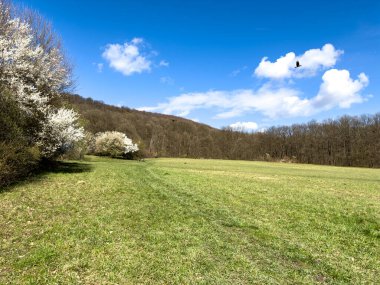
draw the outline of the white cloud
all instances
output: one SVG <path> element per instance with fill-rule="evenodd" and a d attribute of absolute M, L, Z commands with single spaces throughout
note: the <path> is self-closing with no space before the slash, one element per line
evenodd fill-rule
<path fill-rule="evenodd" d="M 273 63 L 267 60 L 269 58 L 265 57 L 264 57 L 261 61 L 259 65 L 255 70 L 255 75 L 259 77 L 265 77 L 275 79 L 287 78 L 291 77 L 292 74 L 293 62 L 295 62 L 295 53 L 291 52 L 285 55 L 286 56 L 281 57 L 274 62 Z"/>
<path fill-rule="evenodd" d="M 199 109 L 210 109 L 214 108 L 216 112 L 215 118 L 219 119 L 234 118 L 250 112 L 258 112 L 269 118 L 308 116 L 326 110 L 337 107 L 344 108 L 350 107 L 352 103 L 359 103 L 364 100 L 360 93 L 364 87 L 368 85 L 368 79 L 366 75 L 362 73 L 357 80 L 353 80 L 347 70 L 341 70 L 333 69 L 325 72 L 319 93 L 315 96 L 311 98 L 302 97 L 302 94 L 298 90 L 287 87 L 275 87 L 271 84 L 266 84 L 257 90 L 245 89 L 229 91 L 213 91 L 193 93 L 187 93 L 174 97 L 168 98 L 168 102 L 159 104 L 153 107 L 143 107 L 139 110 L 153 111 L 182 116 L 187 116 L 193 111 Z"/>
<path fill-rule="evenodd" d="M 247 112 L 252 111 L 263 113 L 266 117 L 278 117 L 295 115 L 306 112 L 305 105 L 307 105 L 307 100 L 300 99 L 298 91 L 292 89 L 284 88 L 274 89 L 269 86 L 265 86 L 256 91 L 251 90 L 217 91 L 210 91 L 203 93 L 186 93 L 178 96 L 169 98 L 167 103 L 161 103 L 154 107 L 143 107 L 139 109 L 141 110 L 161 112 L 167 114 L 174 114 L 180 116 L 186 116 L 196 109 L 206 109 L 215 108 L 220 111 L 214 118 L 221 119 L 237 117 Z"/>
<path fill-rule="evenodd" d="M 169 62 L 165 60 L 161 60 L 159 64 L 159 66 L 166 67 L 170 66 L 169 65 Z"/>
<path fill-rule="evenodd" d="M 269 61 L 267 57 L 264 57 L 254 72 L 255 76 L 273 79 L 282 79 L 296 77 L 296 78 L 312 76 L 315 75 L 318 70 L 333 67 L 336 63 L 343 51 L 334 49 L 336 48 L 331 44 L 326 44 L 320 49 L 310 49 L 300 56 L 296 56 L 295 52 L 290 52 L 279 58 L 274 62 Z M 302 66 L 301 68 L 294 68 L 297 60 L 299 61 Z"/>
<path fill-rule="evenodd" d="M 343 51 L 335 49 L 334 45 L 326 44 L 320 49 L 311 49 L 298 56 L 294 52 L 290 52 L 273 62 L 264 57 L 255 71 L 256 76 L 272 79 L 289 79 L 285 81 L 275 81 L 271 80 L 257 89 L 238 89 L 230 91 L 220 90 L 212 90 L 205 92 L 182 93 L 178 96 L 168 98 L 166 102 L 159 103 L 158 105 L 138 108 L 141 110 L 158 112 L 186 117 L 194 111 L 201 109 L 207 109 L 211 111 L 215 119 L 224 119 L 238 117 L 248 113 L 259 113 L 268 118 L 280 118 L 308 116 L 334 108 L 349 108 L 353 104 L 362 102 L 367 99 L 360 94 L 369 82 L 368 77 L 362 72 L 357 79 L 352 79 L 348 70 L 331 69 L 336 63 Z M 327 69 L 323 74 L 319 92 L 314 96 L 307 96 L 293 86 L 292 79 L 313 76 L 318 72 Z M 237 122 L 230 127 L 251 129 L 258 131 L 257 123 L 251 122 Z M 174 84 L 174 80 L 169 77 L 161 77 L 160 82 L 167 84 Z M 243 67 L 234 71 L 230 76 L 236 76 L 247 67 Z M 294 68 L 297 59 L 301 62 L 302 68 Z"/>
<path fill-rule="evenodd" d="M 143 107 L 138 109 L 140 110 L 161 112 L 167 114 L 175 114 L 181 116 L 186 116 L 192 111 L 196 109 L 205 109 L 213 107 L 218 107 L 222 106 L 227 109 L 229 101 L 225 96 L 225 92 L 221 91 L 210 91 L 205 93 L 186 93 L 176 97 L 169 98 L 169 102 L 165 103 L 161 103 L 154 107 Z"/>
<path fill-rule="evenodd" d="M 254 131 L 258 130 L 258 124 L 255 122 L 237 122 L 232 124 L 231 123 L 230 127 L 235 130 L 240 131 Z"/>
<path fill-rule="evenodd" d="M 131 42 L 133 45 L 138 45 L 142 43 L 143 43 L 143 39 L 141 38 L 133 38 Z"/>
<path fill-rule="evenodd" d="M 342 70 L 333 69 L 326 71 L 322 78 L 323 82 L 320 87 L 319 93 L 312 101 L 314 108 L 330 109 L 338 105 L 341 108 L 348 108 L 354 103 L 360 103 L 364 101 L 364 98 L 360 95 L 360 91 L 368 85 L 369 81 L 368 77 L 364 73 L 360 73 L 357 80 L 351 79 L 350 74 L 348 70 Z"/>
<path fill-rule="evenodd" d="M 295 59 L 299 60 L 302 65 L 301 71 L 305 70 L 313 75 L 315 71 L 321 68 L 330 68 L 334 66 L 339 58 L 344 52 L 341 50 L 336 50 L 332 44 L 326 44 L 320 49 L 311 49 L 307 51 L 301 56 Z"/>
<path fill-rule="evenodd" d="M 135 73 L 141 73 L 145 71 L 151 71 L 151 62 L 141 52 L 142 45 L 144 40 L 140 38 L 133 38 L 132 41 L 124 43 L 123 45 L 117 44 L 108 44 L 105 50 L 102 55 L 104 59 L 106 59 L 111 67 L 120 72 L 126 76 L 129 76 Z"/>
<path fill-rule="evenodd" d="M 253 111 L 261 113 L 267 117 L 272 118 L 283 117 L 304 116 L 310 113 L 308 106 L 308 100 L 300 97 L 299 91 L 289 88 L 275 88 L 268 83 L 256 91 L 250 90 L 241 90 L 233 91 L 229 97 L 230 101 L 229 105 L 230 107 L 227 111 L 217 114 L 215 118 L 222 119 L 237 117 L 245 113 Z"/>

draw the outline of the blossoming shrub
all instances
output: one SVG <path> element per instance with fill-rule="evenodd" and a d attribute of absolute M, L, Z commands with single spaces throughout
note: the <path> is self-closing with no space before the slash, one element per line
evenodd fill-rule
<path fill-rule="evenodd" d="M 0 127 L 0 162 L 2 173 L 11 173 L 14 177 L 18 176 L 13 171 L 24 173 L 28 172 L 29 162 L 34 165 L 39 158 L 52 159 L 65 152 L 84 137 L 83 129 L 78 122 L 78 115 L 72 110 L 58 107 L 59 98 L 62 92 L 68 91 L 71 85 L 71 70 L 60 48 L 60 44 L 49 25 L 42 20 L 39 16 L 13 8 L 12 3 L 8 0 L 0 0 L 0 103 L 2 107 Z"/>
<path fill-rule="evenodd" d="M 95 154 L 104 156 L 119 157 L 123 156 L 124 157 L 129 156 L 139 150 L 137 144 L 134 144 L 131 139 L 124 134 L 120 132 L 112 131 L 107 131 L 109 132 L 98 133 L 95 138 L 94 145 L 94 150 Z"/>
<path fill-rule="evenodd" d="M 73 147 L 75 143 L 81 141 L 84 137 L 84 129 L 79 125 L 78 120 L 78 114 L 70 109 L 61 108 L 59 109 L 53 110 L 48 113 L 47 119 L 39 135 L 39 140 L 37 144 L 41 147 L 42 155 L 45 157 L 53 157 L 53 156 L 65 153 Z"/>

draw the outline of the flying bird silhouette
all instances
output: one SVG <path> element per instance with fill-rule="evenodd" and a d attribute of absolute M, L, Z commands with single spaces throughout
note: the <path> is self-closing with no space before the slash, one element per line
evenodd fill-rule
<path fill-rule="evenodd" d="M 295 68 L 298 68 L 302 66 L 299 62 L 300 61 L 296 61 L 296 65 Z"/>

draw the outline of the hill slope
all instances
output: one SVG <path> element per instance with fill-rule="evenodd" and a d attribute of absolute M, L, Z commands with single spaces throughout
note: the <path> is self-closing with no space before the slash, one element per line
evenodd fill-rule
<path fill-rule="evenodd" d="M 222 154 L 211 151 L 210 146 L 216 143 L 213 140 L 221 131 L 212 127 L 179 117 L 148 112 L 140 111 L 123 107 L 122 108 L 108 105 L 90 98 L 86 99 L 76 95 L 65 95 L 65 99 L 77 109 L 84 119 L 87 130 L 93 133 L 114 130 L 126 133 L 130 137 L 135 141 L 139 143 L 140 148 L 144 149 L 148 156 L 163 156 L 178 157 L 182 156 L 189 157 L 217 157 Z"/>

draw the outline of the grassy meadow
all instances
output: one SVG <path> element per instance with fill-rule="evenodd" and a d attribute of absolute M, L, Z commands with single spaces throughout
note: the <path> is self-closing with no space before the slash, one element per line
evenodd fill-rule
<path fill-rule="evenodd" d="M 47 172 L 0 191 L 0 284 L 380 284 L 380 169 L 365 169 L 293 164 L 213 160 L 171 159 L 153 159 L 142 162 L 93 157 L 89 157 L 83 162 L 65 162 L 52 172 Z"/>

